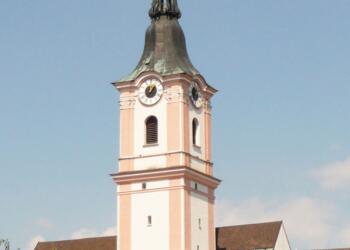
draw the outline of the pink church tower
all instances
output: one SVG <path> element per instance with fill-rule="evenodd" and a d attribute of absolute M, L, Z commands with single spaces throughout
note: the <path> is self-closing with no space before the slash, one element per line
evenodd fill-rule
<path fill-rule="evenodd" d="M 151 23 L 146 33 L 145 46 L 141 61 L 130 75 L 114 84 L 120 95 L 120 148 L 119 171 L 111 176 L 117 185 L 117 219 L 118 229 L 117 250 L 215 250 L 214 203 L 215 199 L 214 192 L 221 181 L 213 177 L 213 167 L 211 151 L 211 108 L 210 101 L 216 90 L 210 86 L 190 62 L 187 52 L 184 34 L 178 20 L 182 16 L 175 0 L 153 0 L 152 7 L 149 12 Z"/>

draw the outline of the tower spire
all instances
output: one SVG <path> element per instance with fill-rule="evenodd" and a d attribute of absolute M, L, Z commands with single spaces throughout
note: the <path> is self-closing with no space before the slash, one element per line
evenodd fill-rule
<path fill-rule="evenodd" d="M 179 8 L 178 7 L 177 0 L 152 0 L 152 4 L 151 8 L 149 12 L 149 16 L 153 19 L 159 19 L 161 15 L 162 16 L 167 16 L 171 18 L 175 18 L 179 19 L 181 16 L 181 12 Z"/>
<path fill-rule="evenodd" d="M 149 14 L 152 20 L 150 25 L 146 32 L 145 44 L 142 56 L 138 64 L 131 74 L 120 80 L 117 82 L 123 82 L 135 80 L 141 73 L 151 71 L 156 72 L 162 76 L 176 74 L 185 73 L 193 76 L 200 74 L 192 64 L 187 51 L 185 37 L 178 20 L 181 16 L 181 13 L 178 7 L 177 0 L 152 0 L 152 5 Z"/>

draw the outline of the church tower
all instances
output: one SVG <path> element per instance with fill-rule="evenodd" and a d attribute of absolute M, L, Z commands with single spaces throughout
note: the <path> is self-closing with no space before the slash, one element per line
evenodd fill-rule
<path fill-rule="evenodd" d="M 149 13 L 151 23 L 146 33 L 144 52 L 140 61 L 132 73 L 123 79 L 113 84 L 120 93 L 120 148 L 119 171 L 111 176 L 117 185 L 117 220 L 118 228 L 117 250 L 215 250 L 214 201 L 214 192 L 221 181 L 213 177 L 213 166 L 211 152 L 211 109 L 210 100 L 216 92 L 193 66 L 188 56 L 184 34 L 178 20 L 182 16 L 176 0 L 153 0 Z"/>

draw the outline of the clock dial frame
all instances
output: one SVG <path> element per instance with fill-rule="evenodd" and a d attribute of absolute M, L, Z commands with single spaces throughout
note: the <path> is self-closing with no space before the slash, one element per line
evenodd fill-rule
<path fill-rule="evenodd" d="M 198 108 L 198 109 L 202 107 L 203 103 L 202 95 L 198 86 L 194 81 L 190 86 L 189 89 L 189 96 L 192 103 L 194 107 Z"/>
<path fill-rule="evenodd" d="M 139 89 L 138 94 L 140 102 L 148 106 L 156 104 L 161 98 L 164 90 L 162 85 L 160 81 L 157 79 L 153 78 L 147 80 L 142 83 Z"/>

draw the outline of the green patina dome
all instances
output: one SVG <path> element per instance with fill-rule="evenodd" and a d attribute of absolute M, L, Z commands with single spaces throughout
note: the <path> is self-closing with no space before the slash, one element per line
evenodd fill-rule
<path fill-rule="evenodd" d="M 163 76 L 175 74 L 184 73 L 191 75 L 198 75 L 199 73 L 192 64 L 189 58 L 187 51 L 185 37 L 182 29 L 177 18 L 180 18 L 181 14 L 177 6 L 177 1 L 171 1 L 175 6 L 163 6 L 161 11 L 157 11 L 153 5 L 158 1 L 153 1 L 152 7 L 150 11 L 150 16 L 152 19 L 151 24 L 147 30 L 146 34 L 144 52 L 138 64 L 131 74 L 120 80 L 117 82 L 122 82 L 135 80 L 141 73 L 151 71 L 156 72 Z"/>

